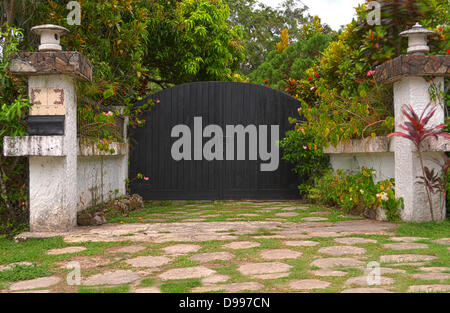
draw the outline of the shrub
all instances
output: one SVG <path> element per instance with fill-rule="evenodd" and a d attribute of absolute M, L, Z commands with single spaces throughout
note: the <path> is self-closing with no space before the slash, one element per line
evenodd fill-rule
<path fill-rule="evenodd" d="M 323 152 L 314 141 L 315 137 L 311 132 L 307 132 L 303 126 L 297 125 L 295 130 L 289 131 L 286 134 L 284 139 L 280 141 L 280 147 L 282 151 L 282 159 L 293 165 L 293 172 L 299 175 L 302 182 L 299 186 L 300 195 L 305 195 L 314 182 L 314 177 L 318 177 L 322 175 L 329 166 L 329 158 L 323 154 Z"/>
<path fill-rule="evenodd" d="M 407 41 L 397 34 L 419 21 L 426 27 L 436 30 L 440 35 L 433 42 L 432 53 L 445 54 L 450 44 L 446 38 L 449 34 L 447 0 L 380 0 L 381 8 L 381 25 L 369 25 L 366 21 L 367 13 L 365 3 L 356 9 L 357 17 L 341 32 L 337 41 L 332 42 L 324 52 L 306 72 L 306 78 L 293 76 L 286 90 L 302 102 L 302 117 L 306 119 L 316 131 L 324 146 L 331 144 L 335 145 L 340 141 L 369 136 L 385 135 L 391 132 L 394 126 L 392 88 L 379 85 L 374 80 L 375 67 L 401 54 L 406 53 Z"/>
<path fill-rule="evenodd" d="M 375 183 L 374 179 L 376 171 L 363 166 L 360 172 L 356 173 L 345 172 L 341 170 L 327 172 L 323 177 L 316 179 L 314 187 L 309 190 L 309 198 L 314 201 L 321 204 L 339 207 L 350 213 L 362 214 L 372 216 L 377 208 L 384 208 L 388 220 L 397 220 L 400 215 L 400 210 L 403 206 L 403 199 L 395 199 L 394 179 L 386 180 Z"/>
<path fill-rule="evenodd" d="M 280 49 L 276 49 L 269 52 L 264 62 L 258 68 L 248 75 L 252 83 L 268 85 L 272 88 L 285 91 L 289 82 L 286 77 L 295 77 L 299 79 L 305 78 L 305 71 L 314 65 L 314 61 L 328 45 L 335 35 L 329 31 L 327 27 L 322 25 L 317 17 L 314 17 L 313 23 L 305 24 L 302 28 L 302 34 L 298 41 L 294 42 L 280 42 Z"/>
<path fill-rule="evenodd" d="M 7 158 L 3 156 L 3 137 L 8 136 L 20 136 L 26 134 L 25 120 L 27 116 L 28 110 L 31 105 L 27 99 L 21 95 L 26 94 L 26 86 L 22 79 L 12 76 L 9 71 L 10 57 L 18 51 L 19 38 L 23 35 L 18 29 L 6 26 L 0 29 L 0 41 L 1 45 L 0 64 L 0 234 L 8 234 L 13 235 L 24 228 L 28 217 L 28 192 L 26 187 L 27 183 L 27 162 L 26 158 Z"/>

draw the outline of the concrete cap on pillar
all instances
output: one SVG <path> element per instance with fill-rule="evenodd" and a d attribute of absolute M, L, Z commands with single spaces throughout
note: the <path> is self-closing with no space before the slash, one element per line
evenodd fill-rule
<path fill-rule="evenodd" d="M 437 34 L 434 31 L 423 28 L 420 23 L 416 23 L 411 29 L 400 33 L 400 36 L 404 37 L 408 37 L 408 47 L 407 54 L 415 54 L 424 55 L 425 53 L 431 51 L 427 44 L 427 37 Z"/>
<path fill-rule="evenodd" d="M 39 36 L 40 36 L 40 42 L 39 51 L 61 51 L 62 49 L 60 43 L 60 37 L 70 32 L 69 30 L 63 27 L 56 25 L 48 24 L 44 24 L 46 25 L 42 25 L 31 27 L 31 31 Z"/>

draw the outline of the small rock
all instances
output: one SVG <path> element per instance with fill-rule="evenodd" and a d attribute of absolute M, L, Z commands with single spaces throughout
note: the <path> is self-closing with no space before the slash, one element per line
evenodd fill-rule
<path fill-rule="evenodd" d="M 346 289 L 341 292 L 342 293 L 392 293 L 391 291 L 381 288 L 353 288 L 351 289 Z"/>
<path fill-rule="evenodd" d="M 299 215 L 299 213 L 291 212 L 285 212 L 281 213 L 276 213 L 275 215 L 279 217 L 294 217 Z"/>
<path fill-rule="evenodd" d="M 369 282 L 370 283 L 374 283 L 371 281 L 368 281 L 370 277 L 371 280 L 373 280 L 371 276 L 364 275 L 366 276 L 353 277 L 349 278 L 346 282 L 346 285 L 350 285 L 354 284 L 355 285 L 366 286 L 370 286 Z M 386 277 L 379 277 L 380 281 L 380 285 L 391 285 L 394 283 L 394 279 Z M 375 282 L 376 280 L 377 279 L 373 279 Z"/>
<path fill-rule="evenodd" d="M 318 270 L 310 272 L 313 274 L 313 275 L 323 277 L 339 277 L 346 276 L 348 273 L 341 271 L 323 270 Z"/>
<path fill-rule="evenodd" d="M 436 243 L 438 244 L 449 245 L 450 245 L 450 238 L 442 238 L 440 239 L 432 241 Z"/>
<path fill-rule="evenodd" d="M 261 245 L 261 244 L 257 242 L 245 241 L 236 241 L 231 243 L 223 245 L 224 248 L 233 249 L 233 250 L 242 249 L 247 249 L 257 247 Z"/>
<path fill-rule="evenodd" d="M 269 274 L 263 274 L 250 276 L 253 278 L 265 280 L 276 279 L 286 277 L 290 275 L 289 273 L 273 273 Z"/>
<path fill-rule="evenodd" d="M 324 289 L 330 286 L 330 282 L 323 281 L 315 279 L 299 279 L 301 280 L 296 280 L 292 281 L 289 283 L 289 287 L 296 290 L 307 290 L 320 289 Z"/>
<path fill-rule="evenodd" d="M 132 211 L 139 210 L 144 208 L 144 203 L 143 199 L 140 195 L 136 194 L 133 194 L 129 199 L 129 210 Z"/>
<path fill-rule="evenodd" d="M 446 284 L 448 285 L 432 284 L 434 285 L 419 285 L 411 286 L 408 288 L 408 292 L 428 293 L 432 293 L 430 292 L 437 293 L 450 292 L 450 285 Z"/>
<path fill-rule="evenodd" d="M 163 280 L 171 280 L 184 279 L 199 278 L 203 278 L 211 275 L 216 273 L 216 271 L 215 271 L 203 266 L 198 266 L 194 267 L 190 267 L 180 268 L 171 269 L 159 275 L 159 277 Z"/>
<path fill-rule="evenodd" d="M 261 263 L 249 263 L 241 265 L 238 267 L 238 271 L 244 275 L 257 275 L 264 274 L 279 273 L 283 273 L 288 272 L 291 268 L 292 266 L 284 263 L 278 262 L 263 262 Z"/>
<path fill-rule="evenodd" d="M 212 275 L 202 279 L 202 284 L 215 284 L 228 281 L 230 278 L 230 277 L 226 275 L 222 275 L 216 274 L 218 275 Z"/>
<path fill-rule="evenodd" d="M 7 270 L 13 269 L 16 266 L 32 266 L 33 264 L 34 263 L 24 261 L 26 262 L 19 262 L 11 263 L 7 265 L 0 265 L 0 272 Z"/>
<path fill-rule="evenodd" d="M 406 273 L 406 271 L 401 269 L 396 269 L 381 267 L 379 268 L 380 272 L 380 275 L 391 274 Z M 369 275 L 370 274 L 375 270 L 376 270 L 375 268 L 371 268 L 369 269 L 365 269 L 365 275 Z"/>
<path fill-rule="evenodd" d="M 411 274 L 411 277 L 418 279 L 427 280 L 439 280 L 450 279 L 450 274 L 448 273 L 437 273 L 431 272 L 429 273 L 425 273 Z"/>
<path fill-rule="evenodd" d="M 114 247 L 108 250 L 109 251 L 115 253 L 136 253 L 142 251 L 146 249 L 146 247 L 142 245 L 130 245 L 126 246 Z"/>
<path fill-rule="evenodd" d="M 289 273 L 275 273 L 271 274 L 267 274 L 253 275 L 250 277 L 257 279 L 269 280 L 270 279 L 276 279 L 286 277 L 290 276 L 289 275 Z"/>
<path fill-rule="evenodd" d="M 436 272 L 434 273 L 443 272 L 450 272 L 450 267 L 420 267 L 419 270 L 426 272 Z"/>
<path fill-rule="evenodd" d="M 125 262 L 134 267 L 157 267 L 162 266 L 168 264 L 171 260 L 168 258 L 164 256 L 140 256 L 135 258 L 127 260 Z"/>
<path fill-rule="evenodd" d="M 338 243 L 349 245 L 358 244 L 377 243 L 377 241 L 372 239 L 363 238 L 351 237 L 345 237 L 343 238 L 336 238 L 334 241 Z"/>
<path fill-rule="evenodd" d="M 313 222 L 328 221 L 328 219 L 323 217 L 306 217 L 301 219 L 302 221 Z"/>
<path fill-rule="evenodd" d="M 192 292 L 203 293 L 223 290 L 229 293 L 236 293 L 246 291 L 256 291 L 261 289 L 265 286 L 260 283 L 256 282 L 244 282 L 242 283 L 233 283 L 229 284 L 217 285 L 198 287 L 192 289 Z"/>
<path fill-rule="evenodd" d="M 57 255 L 66 254 L 75 253 L 87 250 L 87 248 L 82 246 L 71 246 L 73 247 L 69 247 L 58 249 L 54 249 L 47 251 L 47 254 L 50 255 Z"/>
<path fill-rule="evenodd" d="M 385 255 L 380 257 L 380 262 L 383 263 L 402 263 L 407 262 L 426 261 L 430 261 L 436 259 L 436 257 L 434 256 L 429 255 L 411 254 L 402 254 L 398 255 Z"/>
<path fill-rule="evenodd" d="M 391 244 L 383 244 L 383 247 L 387 249 L 400 250 L 423 249 L 427 249 L 428 247 L 428 245 L 427 244 L 417 243 L 393 243 Z"/>
<path fill-rule="evenodd" d="M 427 240 L 427 238 L 419 237 L 390 237 L 392 238 L 388 238 L 393 241 L 406 242 L 412 242 L 422 240 Z"/>
<path fill-rule="evenodd" d="M 305 210 L 308 208 L 302 207 L 286 207 L 281 209 L 284 211 L 290 211 L 301 210 Z"/>
<path fill-rule="evenodd" d="M 107 272 L 94 275 L 89 277 L 84 281 L 83 285 L 110 285 L 127 284 L 136 281 L 141 277 L 136 273 L 129 270 L 119 270 L 114 272 Z"/>
<path fill-rule="evenodd" d="M 190 219 L 185 219 L 180 222 L 202 222 L 206 220 L 203 218 L 192 218 Z"/>
<path fill-rule="evenodd" d="M 345 268 L 360 267 L 365 265 L 365 263 L 359 260 L 351 258 L 321 258 L 323 259 L 318 259 L 312 262 L 310 266 L 315 266 L 322 269 L 339 268 Z"/>
<path fill-rule="evenodd" d="M 79 264 L 81 269 L 89 269 L 99 267 L 105 265 L 112 263 L 111 262 L 108 258 L 100 256 L 95 257 L 91 256 L 78 256 L 70 259 L 68 259 L 58 262 L 59 267 L 62 268 L 66 269 L 69 264 L 72 265 L 74 261 L 75 262 Z"/>
<path fill-rule="evenodd" d="M 200 245 L 190 244 L 175 244 L 177 245 L 173 245 L 163 248 L 164 252 L 168 254 L 185 254 L 198 251 L 201 247 Z"/>
<path fill-rule="evenodd" d="M 100 212 L 80 212 L 78 213 L 77 214 L 77 222 L 78 226 L 98 226 L 106 223 L 106 219 L 102 213 Z"/>
<path fill-rule="evenodd" d="M 203 253 L 194 255 L 189 258 L 194 261 L 205 262 L 209 262 L 217 260 L 231 260 L 234 256 L 234 254 L 227 252 L 223 251 L 225 252 L 219 252 Z"/>
<path fill-rule="evenodd" d="M 417 266 L 425 266 L 427 262 L 405 262 L 403 263 L 391 263 L 390 266 L 392 267 L 409 266 L 413 267 Z"/>
<path fill-rule="evenodd" d="M 303 254 L 300 252 L 287 249 L 270 249 L 268 250 L 262 250 L 260 254 L 263 259 L 275 260 L 288 259 L 294 259 L 299 257 Z"/>
<path fill-rule="evenodd" d="M 142 288 L 138 288 L 134 290 L 134 293 L 145 293 L 149 294 L 154 293 L 161 293 L 160 289 L 156 287 L 146 287 Z"/>
<path fill-rule="evenodd" d="M 319 249 L 318 252 L 321 253 L 330 255 L 334 256 L 349 255 L 360 255 L 365 253 L 367 251 L 363 248 L 362 248 L 351 246 L 332 246 L 328 247 L 324 247 Z"/>
<path fill-rule="evenodd" d="M 22 281 L 14 283 L 9 286 L 9 290 L 11 291 L 26 290 L 43 288 L 47 288 L 51 286 L 55 285 L 60 282 L 61 278 L 60 278 L 56 276 L 51 276 L 49 277 L 44 277 L 30 280 Z"/>
<path fill-rule="evenodd" d="M 317 245 L 320 243 L 313 241 L 285 241 L 284 244 L 288 246 L 294 246 L 298 247 L 299 246 L 303 246 L 312 247 Z"/>

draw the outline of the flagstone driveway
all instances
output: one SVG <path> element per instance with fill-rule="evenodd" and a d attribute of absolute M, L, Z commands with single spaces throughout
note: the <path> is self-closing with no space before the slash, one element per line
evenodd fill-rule
<path fill-rule="evenodd" d="M 70 233 L 60 233 L 58 238 L 40 239 L 42 248 L 28 257 L 26 253 L 16 256 L 12 248 L 0 255 L 0 289 L 5 292 L 235 292 L 450 292 L 449 238 L 432 239 L 396 236 L 395 230 L 398 224 L 373 221 L 344 215 L 341 211 L 290 201 L 271 202 L 247 201 L 215 201 L 202 203 L 184 202 L 167 202 L 149 204 L 146 209 L 113 219 L 112 223 L 97 227 L 82 227 Z M 14 277 L 14 270 L 26 271 L 28 267 L 32 267 L 27 273 L 43 268 L 46 276 L 27 280 L 2 279 L 2 273 L 11 272 L 9 277 Z M 43 233 L 35 234 L 24 233 L 17 239 L 46 238 L 55 235 Z M 28 240 L 18 245 L 37 241 Z"/>

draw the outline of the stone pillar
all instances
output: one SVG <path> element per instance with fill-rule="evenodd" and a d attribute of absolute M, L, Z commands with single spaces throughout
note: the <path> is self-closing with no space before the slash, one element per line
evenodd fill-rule
<path fill-rule="evenodd" d="M 25 137 L 5 138 L 4 153 L 8 156 L 29 156 L 30 194 L 30 228 L 32 232 L 61 231 L 68 231 L 76 226 L 77 208 L 77 159 L 78 151 L 77 128 L 77 105 L 76 80 L 90 81 L 92 77 L 92 65 L 85 57 L 77 52 L 61 51 L 60 36 L 68 32 L 65 28 L 53 25 L 43 25 L 32 28 L 32 31 L 41 36 L 40 52 L 20 52 L 11 64 L 11 72 L 18 75 L 24 75 L 28 77 L 29 93 L 30 102 L 33 104 L 28 121 L 28 131 L 30 136 Z"/>
<path fill-rule="evenodd" d="M 403 197 L 405 206 L 402 215 L 402 220 L 416 222 L 427 221 L 431 221 L 431 216 L 427 194 L 423 185 L 417 183 L 419 176 L 423 176 L 417 151 L 413 143 L 404 138 L 394 136 L 395 172 L 396 196 Z M 398 126 L 405 122 L 405 119 L 401 112 L 401 108 L 403 104 L 410 104 L 417 114 L 421 114 L 430 101 L 428 90 L 430 84 L 422 77 L 407 76 L 402 79 L 394 83 L 394 95 L 395 129 L 398 132 L 405 132 Z M 432 160 L 443 160 L 443 152 L 423 152 L 424 166 L 441 173 L 441 166 Z M 442 207 L 440 194 L 432 195 L 434 221 L 443 221 L 445 218 L 445 203 Z M 437 110 L 429 125 L 436 126 L 444 123 L 444 111 L 442 105 L 436 104 Z M 444 79 L 440 77 L 435 79 L 435 83 L 439 84 L 443 87 Z"/>
<path fill-rule="evenodd" d="M 408 55 L 402 55 L 377 67 L 377 82 L 393 83 L 394 93 L 395 128 L 396 132 L 405 132 L 399 126 L 406 121 L 400 110 L 404 104 L 411 105 L 415 112 L 420 115 L 430 101 L 429 89 L 430 84 L 425 77 L 433 77 L 434 83 L 442 93 L 444 86 L 444 77 L 450 75 L 450 56 L 436 55 L 426 57 L 423 53 L 429 50 L 426 40 L 426 35 L 433 32 L 424 29 L 418 24 L 400 35 L 409 37 L 409 44 Z M 430 207 L 424 186 L 417 183 L 419 177 L 422 173 L 417 151 L 412 142 L 405 138 L 393 137 L 393 143 L 395 158 L 395 174 L 396 196 L 404 199 L 405 208 L 402 212 L 402 220 L 410 222 L 416 222 L 431 221 Z M 424 165 L 441 173 L 442 167 L 433 160 L 442 160 L 444 150 L 430 149 L 428 145 L 423 151 Z M 432 195 L 434 221 L 441 221 L 445 219 L 445 201 L 442 205 L 440 194 Z M 435 126 L 444 123 L 444 103 L 435 103 L 437 111 L 428 125 Z"/>

